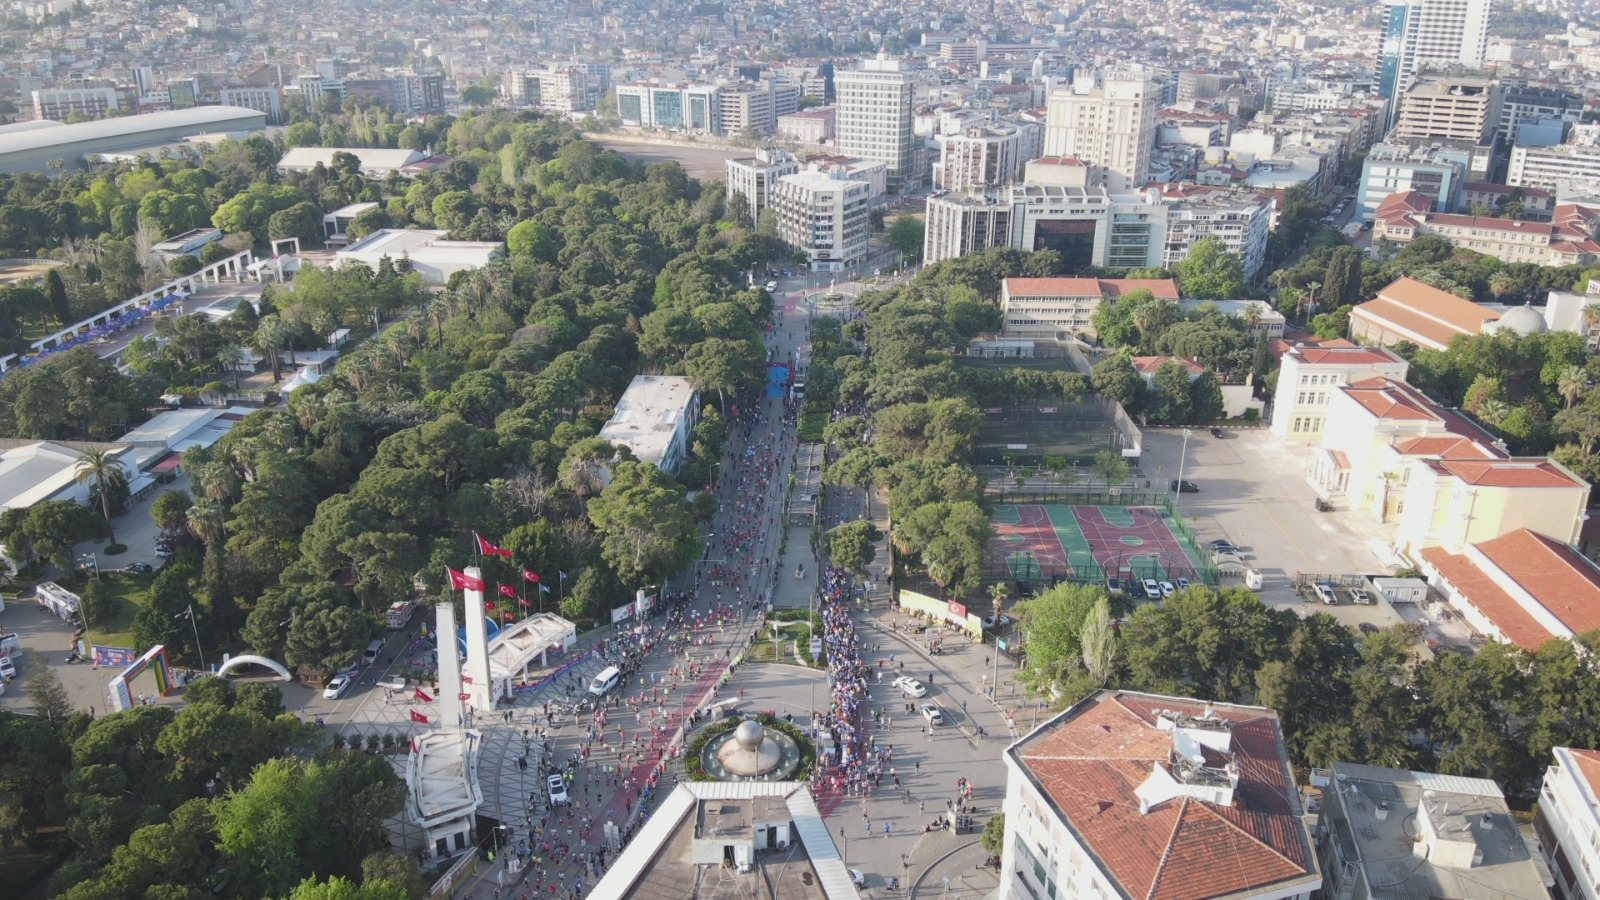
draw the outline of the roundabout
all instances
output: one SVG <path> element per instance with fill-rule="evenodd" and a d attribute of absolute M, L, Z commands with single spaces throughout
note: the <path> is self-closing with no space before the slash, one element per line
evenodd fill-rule
<path fill-rule="evenodd" d="M 706 742 L 701 754 L 702 769 L 708 775 L 723 781 L 788 781 L 799 768 L 802 758 L 801 746 L 796 738 L 775 728 L 768 729 L 755 719 L 746 719 L 733 728 L 713 736 Z"/>

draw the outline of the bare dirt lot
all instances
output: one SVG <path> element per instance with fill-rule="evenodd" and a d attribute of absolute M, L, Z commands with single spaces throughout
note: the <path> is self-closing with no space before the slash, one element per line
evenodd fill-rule
<path fill-rule="evenodd" d="M 688 175 L 703 181 L 722 180 L 726 177 L 725 163 L 729 159 L 753 155 L 753 151 L 749 152 L 711 147 L 682 146 L 640 142 L 602 135 L 593 135 L 589 139 L 633 161 L 646 164 L 669 161 L 675 161 L 682 165 Z"/>
<path fill-rule="evenodd" d="M 44 265 L 27 264 L 25 265 L 0 265 L 0 284 L 11 285 L 42 279 L 52 266 Z"/>

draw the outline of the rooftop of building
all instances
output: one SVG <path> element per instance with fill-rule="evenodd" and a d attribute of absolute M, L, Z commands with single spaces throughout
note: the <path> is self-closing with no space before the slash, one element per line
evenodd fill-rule
<path fill-rule="evenodd" d="M 1408 277 L 1402 277 L 1381 290 L 1376 298 L 1355 307 L 1351 316 L 1367 319 L 1407 333 L 1423 341 L 1431 341 L 1441 346 L 1448 346 L 1456 336 L 1472 336 L 1482 333 L 1485 325 L 1500 318 L 1501 312 L 1447 292 Z"/>
<path fill-rule="evenodd" d="M 1283 356 L 1294 358 L 1301 365 L 1335 365 L 1340 366 L 1363 365 L 1406 364 L 1404 360 L 1386 348 L 1357 346 L 1343 339 L 1313 343 L 1307 342 L 1289 346 Z M 1285 340 L 1290 340 L 1287 334 Z"/>
<path fill-rule="evenodd" d="M 414 257 L 421 253 L 438 256 L 460 253 L 477 258 L 487 251 L 491 252 L 502 246 L 499 242 L 453 241 L 447 239 L 448 232 L 440 230 L 418 229 L 378 229 L 340 251 L 340 256 L 373 255 L 386 255 L 398 260 L 402 255 Z"/>
<path fill-rule="evenodd" d="M 1424 436 L 1464 439 L 1495 449 L 1494 458 L 1505 459 L 1507 455 L 1499 449 L 1494 436 L 1459 411 L 1440 406 L 1416 388 L 1401 380 L 1387 377 L 1374 377 L 1359 380 L 1339 388 L 1340 392 L 1351 399 L 1374 418 L 1393 423 L 1409 421 L 1423 423 Z"/>
<path fill-rule="evenodd" d="M 1506 900 L 1543 900 L 1548 896 L 1542 878 L 1520 834 L 1499 786 L 1489 780 L 1334 762 L 1332 802 L 1325 802 L 1323 816 L 1345 861 L 1360 865 L 1368 885 L 1381 885 L 1385 900 L 1426 900 L 1443 897 L 1494 897 Z"/>
<path fill-rule="evenodd" d="M 359 159 L 362 170 L 379 169 L 395 169 L 423 160 L 422 152 L 407 149 L 296 147 L 288 149 L 278 163 L 278 168 L 286 170 L 314 168 L 319 163 L 328 168 L 332 168 L 336 154 L 349 154 Z"/>
<path fill-rule="evenodd" d="M 201 130 L 213 126 L 226 131 L 245 123 L 262 121 L 264 114 L 256 110 L 233 106 L 200 106 L 192 108 L 131 115 L 10 133 L 0 135 L 0 154 L 41 149 L 79 142 L 119 138 L 136 139 L 147 133 L 166 129 L 186 127 Z"/>
<path fill-rule="evenodd" d="M 1488 569 L 1469 554 L 1453 554 L 1441 547 L 1424 548 L 1421 556 L 1475 608 L 1490 619 L 1507 640 L 1531 652 L 1556 635 L 1535 613 L 1547 614 L 1576 635 L 1600 627 L 1600 574 L 1581 554 L 1564 544 L 1527 529 L 1519 529 L 1500 537 L 1475 544 L 1474 548 L 1487 562 Z M 1530 596 L 1538 609 L 1528 609 L 1506 588 L 1512 583 Z"/>
<path fill-rule="evenodd" d="M 1073 277 L 1049 277 L 1045 278 L 1005 278 L 1002 285 L 1007 296 L 1086 297 L 1117 298 L 1136 290 L 1149 290 L 1157 299 L 1179 299 L 1179 292 L 1174 279 L 1108 279 Z"/>
<path fill-rule="evenodd" d="M 1169 362 L 1175 362 L 1182 366 L 1191 377 L 1197 376 L 1206 371 L 1206 367 L 1193 359 L 1185 357 L 1166 355 L 1154 355 L 1152 356 L 1136 356 L 1131 358 L 1132 363 L 1137 371 L 1144 375 L 1153 375 Z"/>
<path fill-rule="evenodd" d="M 46 500 L 76 483 L 76 468 L 83 451 L 63 443 L 42 441 L 8 441 L 11 446 L 0 448 L 0 510 L 26 508 Z M 113 447 L 113 453 L 121 461 L 131 479 L 134 473 L 128 447 Z"/>
<path fill-rule="evenodd" d="M 1600 750 L 1563 747 L 1555 747 L 1552 752 L 1558 763 L 1571 772 L 1572 776 L 1586 791 L 1585 801 L 1588 815 L 1591 820 L 1600 820 Z"/>
<path fill-rule="evenodd" d="M 1266 889 L 1281 890 L 1303 884 L 1307 890 L 1321 878 L 1298 803 L 1276 714 L 1266 708 L 1205 703 L 1185 698 L 1106 690 L 1089 695 L 1009 748 L 1007 757 L 1088 853 L 1105 877 L 1128 895 L 1156 900 L 1213 896 Z"/>

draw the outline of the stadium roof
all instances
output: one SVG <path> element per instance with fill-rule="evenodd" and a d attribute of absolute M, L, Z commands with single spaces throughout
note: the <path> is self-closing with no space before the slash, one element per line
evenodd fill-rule
<path fill-rule="evenodd" d="M 42 149 L 69 143 L 123 137 L 134 139 L 150 131 L 178 127 L 193 127 L 202 134 L 206 125 L 228 126 L 243 117 L 259 118 L 262 114 L 255 110 L 234 106 L 201 106 L 191 108 L 112 118 L 0 135 L 0 154 Z M 230 130 L 220 126 L 218 130 Z"/>

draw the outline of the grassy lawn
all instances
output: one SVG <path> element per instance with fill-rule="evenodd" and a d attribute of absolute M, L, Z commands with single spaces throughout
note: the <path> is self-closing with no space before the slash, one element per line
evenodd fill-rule
<path fill-rule="evenodd" d="M 825 411 L 814 412 L 806 411 L 801 416 L 797 431 L 799 440 L 803 442 L 820 442 L 823 438 L 823 432 L 829 421 L 829 414 Z"/>
<path fill-rule="evenodd" d="M 143 575 L 108 575 L 100 576 L 107 592 L 113 599 L 113 614 L 104 621 L 92 621 L 89 633 L 93 638 L 85 643 L 131 648 L 135 647 L 132 632 L 134 618 L 143 603 L 150 586 L 153 576 Z"/>

